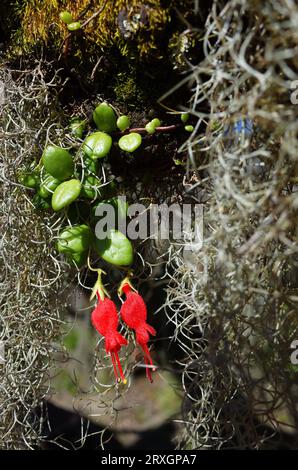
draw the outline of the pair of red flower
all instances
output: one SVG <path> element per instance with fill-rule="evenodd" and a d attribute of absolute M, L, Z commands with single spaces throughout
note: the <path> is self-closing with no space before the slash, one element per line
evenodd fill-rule
<path fill-rule="evenodd" d="M 107 353 L 110 353 L 113 365 L 114 371 L 117 381 L 119 380 L 118 371 L 123 382 L 126 383 L 125 379 L 119 358 L 118 353 L 122 346 L 128 344 L 126 339 L 117 331 L 119 321 L 116 306 L 113 301 L 108 298 L 108 295 L 102 284 L 101 277 L 102 271 L 98 269 L 98 279 L 93 289 L 92 298 L 96 295 L 98 301 L 96 306 L 91 315 L 91 320 L 94 327 L 99 333 L 105 337 L 105 348 Z M 147 309 L 144 301 L 133 287 L 127 276 L 122 282 L 118 291 L 119 295 L 125 294 L 126 298 L 122 305 L 120 312 L 121 317 L 128 327 L 135 331 L 136 341 L 141 347 L 144 353 L 144 358 L 146 366 L 153 366 L 153 364 L 147 344 L 150 338 L 148 334 L 155 335 L 156 333 L 155 329 L 146 323 L 147 317 Z M 146 367 L 146 374 L 149 380 L 152 382 L 150 367 Z"/>

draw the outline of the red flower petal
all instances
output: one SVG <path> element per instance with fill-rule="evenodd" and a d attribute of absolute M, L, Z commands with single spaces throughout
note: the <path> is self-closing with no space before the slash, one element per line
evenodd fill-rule
<path fill-rule="evenodd" d="M 116 307 L 113 301 L 108 298 L 101 299 L 98 294 L 98 303 L 91 315 L 91 321 L 93 326 L 99 333 L 105 337 L 105 346 L 106 352 L 110 354 L 112 360 L 114 372 L 117 382 L 119 379 L 117 369 L 117 365 L 121 379 L 125 384 L 126 382 L 119 358 L 118 353 L 122 345 L 127 345 L 127 341 L 117 330 L 119 320 L 118 319 L 118 315 Z"/>

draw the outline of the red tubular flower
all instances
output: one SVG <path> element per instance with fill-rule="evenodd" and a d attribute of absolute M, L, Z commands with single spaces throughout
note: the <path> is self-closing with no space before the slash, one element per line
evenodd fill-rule
<path fill-rule="evenodd" d="M 105 291 L 101 282 L 101 271 L 98 271 L 98 280 L 94 287 L 92 297 L 96 292 L 98 302 L 91 315 L 91 321 L 93 326 L 99 333 L 105 337 L 105 351 L 111 355 L 115 377 L 119 382 L 119 378 L 117 368 L 118 367 L 120 377 L 124 384 L 127 380 L 125 379 L 119 358 L 118 353 L 122 345 L 127 345 L 127 341 L 117 330 L 119 321 L 116 307 L 113 301 L 112 301 L 107 297 L 105 297 Z"/>
<path fill-rule="evenodd" d="M 122 305 L 120 313 L 123 320 L 127 325 L 127 326 L 135 331 L 136 336 L 136 340 L 143 350 L 145 363 L 147 365 L 153 365 L 149 350 L 147 344 L 150 338 L 149 334 L 156 335 L 156 331 L 153 327 L 146 323 L 147 317 L 147 310 L 146 305 L 143 299 L 133 288 L 129 280 L 126 278 L 121 284 L 119 290 L 120 295 L 124 292 L 126 296 L 126 299 Z M 150 367 L 146 367 L 146 374 L 148 379 L 152 382 Z"/>

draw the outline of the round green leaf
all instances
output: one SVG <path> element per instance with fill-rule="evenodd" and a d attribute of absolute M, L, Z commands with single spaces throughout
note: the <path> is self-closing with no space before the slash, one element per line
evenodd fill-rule
<path fill-rule="evenodd" d="M 58 186 L 58 185 L 62 182 L 55 178 L 51 175 L 46 175 L 43 180 L 39 189 L 38 193 L 41 197 L 45 199 L 50 196 L 50 195 Z"/>
<path fill-rule="evenodd" d="M 194 127 L 191 125 L 186 125 L 184 128 L 186 131 L 191 133 L 192 131 L 193 133 Z"/>
<path fill-rule="evenodd" d="M 124 131 L 128 128 L 130 127 L 130 120 L 128 116 L 124 115 L 121 115 L 117 120 L 117 126 L 120 131 Z"/>
<path fill-rule="evenodd" d="M 115 208 L 117 216 L 118 216 L 122 219 L 126 219 L 129 205 L 127 201 L 122 199 L 121 197 L 115 197 L 105 201 L 105 203 L 109 203 Z"/>
<path fill-rule="evenodd" d="M 71 13 L 67 11 L 64 11 L 60 13 L 59 16 L 61 20 L 62 21 L 67 24 L 69 24 L 73 22 L 73 18 Z"/>
<path fill-rule="evenodd" d="M 155 131 L 157 126 L 158 128 L 161 124 L 160 120 L 158 118 L 154 118 L 154 119 L 147 123 L 145 127 L 146 131 L 150 134 L 153 134 Z"/>
<path fill-rule="evenodd" d="M 96 238 L 94 243 L 96 252 L 107 262 L 117 266 L 127 266 L 132 264 L 133 260 L 133 248 L 132 244 L 128 238 L 118 230 L 112 229 L 109 233 L 109 238 L 102 240 Z"/>
<path fill-rule="evenodd" d="M 69 31 L 75 31 L 80 29 L 81 27 L 81 23 L 79 22 L 73 22 L 67 25 Z"/>
<path fill-rule="evenodd" d="M 118 225 L 119 219 L 126 219 L 128 210 L 128 204 L 126 200 L 124 200 L 120 197 L 114 197 L 109 199 L 105 199 L 101 201 L 94 206 L 93 205 L 92 212 L 93 216 L 96 220 L 99 216 L 96 216 L 97 208 L 101 206 L 101 205 L 104 206 L 108 204 L 112 206 L 114 210 L 116 225 L 117 223 Z"/>
<path fill-rule="evenodd" d="M 128 152 L 133 152 L 140 146 L 142 142 L 142 138 L 140 134 L 133 132 L 128 134 L 121 137 L 118 143 L 121 150 Z"/>
<path fill-rule="evenodd" d="M 71 179 L 73 180 L 66 181 L 60 184 L 55 190 L 52 197 L 52 207 L 54 211 L 58 211 L 65 207 L 69 205 L 75 200 L 77 199 L 80 194 L 81 189 L 81 185 L 80 181 L 76 179 Z"/>
<path fill-rule="evenodd" d="M 103 132 L 97 132 L 88 136 L 85 140 L 82 147 L 83 151 L 89 158 L 93 159 L 102 158 L 106 156 L 109 152 L 111 148 L 112 144 L 112 137 L 107 134 Z"/>
<path fill-rule="evenodd" d="M 156 127 L 160 127 L 161 125 L 161 123 L 159 119 L 158 118 L 154 118 L 151 122 L 152 125 L 156 128 Z"/>
<path fill-rule="evenodd" d="M 148 134 L 154 134 L 155 132 L 155 126 L 150 122 L 146 124 L 145 127 L 146 130 Z"/>
<path fill-rule="evenodd" d="M 180 116 L 182 123 L 184 123 L 184 124 L 188 121 L 189 117 L 189 114 L 187 113 L 182 113 Z"/>
<path fill-rule="evenodd" d="M 78 254 L 87 251 L 91 245 L 93 240 L 93 234 L 91 230 L 87 225 L 83 224 L 84 225 L 80 225 L 66 228 L 60 234 L 57 244 L 57 248 L 60 253 Z"/>
<path fill-rule="evenodd" d="M 106 102 L 102 103 L 96 107 L 93 113 L 93 118 L 97 127 L 100 131 L 107 132 L 112 132 L 116 130 L 116 115 L 112 107 L 107 104 Z"/>
<path fill-rule="evenodd" d="M 71 154 L 67 150 L 57 146 L 52 145 L 48 145 L 44 150 L 42 157 L 42 162 L 45 168 L 46 172 L 53 176 L 61 181 L 68 179 L 73 173 L 74 169 L 74 165 L 73 160 Z"/>

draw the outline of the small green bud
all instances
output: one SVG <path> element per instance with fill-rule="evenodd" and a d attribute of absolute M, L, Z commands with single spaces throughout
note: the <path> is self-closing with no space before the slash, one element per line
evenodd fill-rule
<path fill-rule="evenodd" d="M 186 131 L 191 133 L 192 131 L 193 133 L 194 127 L 191 125 L 186 125 L 184 128 Z"/>
<path fill-rule="evenodd" d="M 81 27 L 81 23 L 79 22 L 73 22 L 67 25 L 69 31 L 75 31 L 80 29 Z"/>
<path fill-rule="evenodd" d="M 157 128 L 155 127 L 160 127 L 161 123 L 159 119 L 158 118 L 154 118 L 151 122 L 154 127 Z"/>
<path fill-rule="evenodd" d="M 67 11 L 64 11 L 60 13 L 59 16 L 61 20 L 62 21 L 67 24 L 69 24 L 73 22 L 73 18 L 71 13 Z"/>
<path fill-rule="evenodd" d="M 121 115 L 117 120 L 116 124 L 120 131 L 124 131 L 130 127 L 130 120 L 128 116 L 124 115 Z"/>
<path fill-rule="evenodd" d="M 121 137 L 118 143 L 121 150 L 128 152 L 133 152 L 140 146 L 142 142 L 142 138 L 140 134 L 132 132 L 131 134 L 125 135 Z"/>
<path fill-rule="evenodd" d="M 183 113 L 180 115 L 182 123 L 184 123 L 184 124 L 188 121 L 189 117 L 189 113 Z"/>
<path fill-rule="evenodd" d="M 18 181 L 25 186 L 29 188 L 37 188 L 37 187 L 39 184 L 39 175 L 36 174 L 36 173 L 33 173 L 29 174 L 23 174 L 19 176 Z"/>
<path fill-rule="evenodd" d="M 158 128 L 161 124 L 160 120 L 158 118 L 154 118 L 154 119 L 147 123 L 145 127 L 145 128 L 148 133 L 149 134 L 153 134 L 155 131 L 157 126 Z"/>
<path fill-rule="evenodd" d="M 148 134 L 154 134 L 155 132 L 155 126 L 151 124 L 153 123 L 151 122 L 150 122 L 146 124 L 145 128 Z"/>

